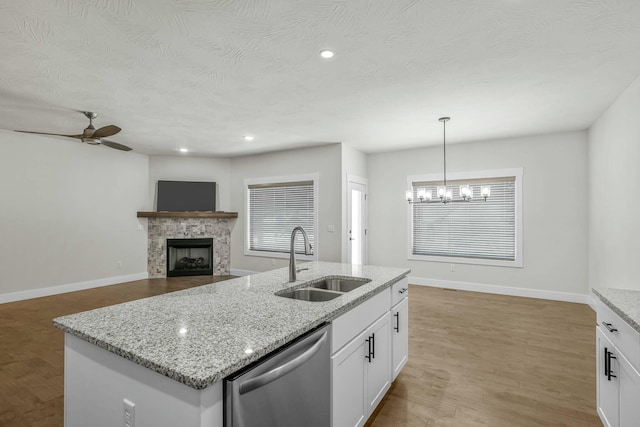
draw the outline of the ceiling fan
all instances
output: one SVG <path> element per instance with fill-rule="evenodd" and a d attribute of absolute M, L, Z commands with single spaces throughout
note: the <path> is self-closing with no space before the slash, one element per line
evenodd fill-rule
<path fill-rule="evenodd" d="M 105 138 L 117 134 L 122 129 L 114 125 L 110 125 L 102 127 L 96 130 L 91 122 L 99 115 L 93 112 L 83 111 L 81 112 L 89 119 L 90 123 L 88 127 L 83 130 L 82 134 L 71 135 L 67 134 L 48 133 L 16 130 L 16 132 L 36 134 L 46 135 L 61 136 L 79 139 L 91 145 L 103 145 L 115 149 L 125 151 L 132 151 L 130 147 L 111 141 L 104 139 Z"/>

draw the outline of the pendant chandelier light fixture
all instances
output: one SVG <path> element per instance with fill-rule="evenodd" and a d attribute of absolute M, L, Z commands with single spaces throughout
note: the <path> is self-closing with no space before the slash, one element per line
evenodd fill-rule
<path fill-rule="evenodd" d="M 410 204 L 417 203 L 441 203 L 443 204 L 461 202 L 470 202 L 476 200 L 482 200 L 486 201 L 490 194 L 490 186 L 486 185 L 480 186 L 480 195 L 481 199 L 474 199 L 474 187 L 468 184 L 460 185 L 459 190 L 459 194 L 460 198 L 454 198 L 452 189 L 447 187 L 446 162 L 446 124 L 450 119 L 450 117 L 442 117 L 438 120 L 443 123 L 443 185 L 437 187 L 435 198 L 431 191 L 424 188 L 418 188 L 416 196 L 418 200 L 414 200 L 413 188 L 406 191 L 406 199 Z"/>

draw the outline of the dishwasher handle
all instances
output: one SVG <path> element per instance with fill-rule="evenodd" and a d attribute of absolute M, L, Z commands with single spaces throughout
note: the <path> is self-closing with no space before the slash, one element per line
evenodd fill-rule
<path fill-rule="evenodd" d="M 263 374 L 248 380 L 240 384 L 239 389 L 239 394 L 241 395 L 249 392 L 266 385 L 294 370 L 305 363 L 317 353 L 327 339 L 327 332 L 325 331 L 309 349 L 299 356 Z"/>

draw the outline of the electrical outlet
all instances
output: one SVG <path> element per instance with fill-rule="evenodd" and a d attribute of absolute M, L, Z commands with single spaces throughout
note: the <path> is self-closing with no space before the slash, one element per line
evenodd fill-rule
<path fill-rule="evenodd" d="M 116 266 L 119 270 L 122 266 L 122 261 L 117 261 L 116 264 Z"/>
<path fill-rule="evenodd" d="M 135 427 L 135 404 L 127 399 L 125 398 L 123 401 L 123 427 Z"/>
<path fill-rule="evenodd" d="M 455 272 L 456 270 L 456 265 L 454 264 L 450 264 L 450 272 Z"/>
<path fill-rule="evenodd" d="M 276 265 L 276 261 L 275 259 L 271 259 L 271 265 L 274 266 Z"/>

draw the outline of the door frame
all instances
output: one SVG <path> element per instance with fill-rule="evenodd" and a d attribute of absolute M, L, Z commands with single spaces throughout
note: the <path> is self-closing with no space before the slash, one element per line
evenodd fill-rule
<path fill-rule="evenodd" d="M 369 236 L 368 227 L 368 179 L 352 174 L 347 174 L 346 179 L 346 201 L 347 205 L 346 216 L 347 216 L 345 238 L 347 251 L 346 262 L 351 264 L 351 250 L 349 238 L 349 232 L 351 225 L 352 199 L 350 185 L 352 183 L 365 186 L 364 194 L 363 213 L 362 218 L 364 231 L 364 235 L 362 251 L 362 255 L 363 265 L 368 264 L 368 234 Z"/>

